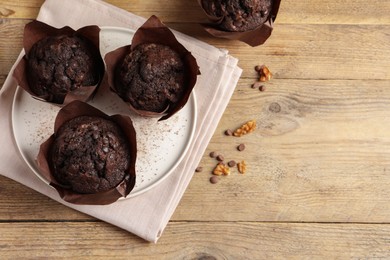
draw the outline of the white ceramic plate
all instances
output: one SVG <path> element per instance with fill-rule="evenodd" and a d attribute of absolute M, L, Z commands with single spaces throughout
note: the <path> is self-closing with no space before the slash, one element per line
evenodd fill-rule
<path fill-rule="evenodd" d="M 127 198 L 136 196 L 159 184 L 164 179 L 173 172 L 186 154 L 194 134 L 196 122 L 196 99 L 193 91 L 187 103 L 180 111 L 170 118 L 159 123 L 156 118 L 144 118 L 136 115 L 128 109 L 126 104 L 112 92 L 98 93 L 93 100 L 88 103 L 109 115 L 116 114 L 123 114 L 128 115 L 132 118 L 137 135 L 137 137 L 136 185 Z M 35 174 L 45 182 L 50 183 L 40 173 L 36 163 L 36 157 L 38 153 L 40 144 L 44 142 L 53 132 L 55 118 L 60 108 L 55 105 L 39 101 L 33 98 L 19 86 L 15 93 L 12 111 L 12 123 L 15 140 L 21 154 L 27 164 Z M 113 27 L 102 27 L 100 37 L 101 44 L 100 49 L 102 56 L 115 49 L 124 45 L 130 44 L 134 31 Z"/>

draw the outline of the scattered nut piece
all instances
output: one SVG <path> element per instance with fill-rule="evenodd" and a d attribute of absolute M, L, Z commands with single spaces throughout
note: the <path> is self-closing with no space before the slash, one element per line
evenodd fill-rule
<path fill-rule="evenodd" d="M 253 132 L 256 128 L 256 121 L 254 120 L 252 120 L 247 122 L 239 128 L 234 131 L 233 135 L 237 137 L 239 137 L 247 134 Z"/>
<path fill-rule="evenodd" d="M 214 152 L 212 152 L 208 155 L 212 158 L 215 158 L 217 155 L 217 153 L 213 151 Z"/>
<path fill-rule="evenodd" d="M 262 68 L 258 71 L 258 72 L 260 76 L 260 79 L 258 79 L 262 82 L 265 82 L 271 80 L 272 76 L 273 76 L 270 70 L 264 65 L 260 67 Z"/>
<path fill-rule="evenodd" d="M 228 166 L 231 167 L 232 167 L 236 166 L 236 162 L 233 160 L 232 160 L 228 162 Z"/>
<path fill-rule="evenodd" d="M 202 172 L 203 171 L 203 167 L 199 166 L 195 169 L 195 172 Z"/>
<path fill-rule="evenodd" d="M 243 144 L 238 145 L 237 148 L 238 151 L 242 151 L 245 150 L 245 144 L 241 143 Z"/>
<path fill-rule="evenodd" d="M 244 161 L 242 161 L 238 163 L 237 164 L 238 171 L 242 174 L 245 174 L 247 168 L 246 166 L 246 162 Z"/>
<path fill-rule="evenodd" d="M 219 178 L 217 176 L 213 176 L 211 177 L 210 178 L 210 183 L 215 184 L 219 181 Z"/>
<path fill-rule="evenodd" d="M 258 74 L 259 76 L 259 80 L 252 84 L 251 87 L 251 88 L 255 89 L 257 88 L 261 91 L 265 91 L 265 87 L 262 85 L 260 85 L 264 82 L 271 80 L 271 79 L 273 76 L 273 75 L 267 66 L 263 65 L 257 65 L 256 67 L 255 65 L 255 70 Z"/>
<path fill-rule="evenodd" d="M 230 168 L 225 165 L 221 163 L 220 163 L 214 168 L 213 173 L 213 174 L 218 176 L 223 175 L 229 175 L 230 173 Z"/>
<path fill-rule="evenodd" d="M 260 72 L 265 75 L 267 75 L 271 73 L 269 69 L 268 68 L 268 67 L 264 66 L 266 65 L 263 65 Z"/>

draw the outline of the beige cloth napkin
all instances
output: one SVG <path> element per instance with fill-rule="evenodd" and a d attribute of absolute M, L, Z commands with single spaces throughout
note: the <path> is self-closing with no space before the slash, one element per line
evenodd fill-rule
<path fill-rule="evenodd" d="M 175 32 L 178 39 L 196 57 L 202 73 L 194 89 L 197 99 L 198 118 L 194 138 L 186 155 L 175 171 L 166 178 L 162 183 L 140 195 L 105 206 L 75 205 L 67 203 L 61 200 L 55 190 L 43 182 L 30 170 L 21 157 L 16 147 L 12 131 L 11 110 L 16 84 L 12 77 L 13 66 L 0 92 L 0 144 L 8 149 L 0 149 L 0 173 L 70 207 L 122 228 L 149 241 L 157 242 L 180 200 L 206 148 L 231 97 L 242 71 L 237 65 L 237 59 L 229 56 L 226 50 L 221 50 L 188 36 Z M 56 27 L 61 27 L 68 25 L 75 29 L 92 24 L 103 26 L 114 26 L 130 28 L 136 30 L 146 19 L 135 15 L 99 0 L 46 0 L 41 8 L 37 19 Z"/>

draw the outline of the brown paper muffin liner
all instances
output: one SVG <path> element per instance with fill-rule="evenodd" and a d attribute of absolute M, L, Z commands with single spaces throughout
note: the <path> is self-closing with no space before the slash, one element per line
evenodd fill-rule
<path fill-rule="evenodd" d="M 136 133 L 131 120 L 128 116 L 120 115 L 115 115 L 109 116 L 88 104 L 81 101 L 73 101 L 60 110 L 56 117 L 54 125 L 54 133 L 45 142 L 41 144 L 37 159 L 38 167 L 43 177 L 51 183 L 49 184 L 56 189 L 62 199 L 68 202 L 76 204 L 103 205 L 110 204 L 118 200 L 119 198 L 126 197 L 134 187 L 136 176 L 135 167 L 137 150 L 136 139 Z M 115 187 L 109 190 L 92 194 L 83 194 L 77 193 L 69 189 L 58 183 L 52 173 L 52 167 L 50 157 L 51 153 L 50 151 L 58 130 L 64 123 L 79 116 L 97 116 L 112 121 L 120 126 L 120 127 L 124 133 L 130 147 L 130 162 L 129 167 L 123 180 Z"/>
<path fill-rule="evenodd" d="M 149 117 L 160 117 L 160 120 L 164 120 L 169 118 L 181 109 L 187 102 L 192 90 L 196 83 L 197 77 L 200 73 L 196 60 L 192 54 L 181 44 L 178 41 L 172 32 L 155 16 L 151 16 L 135 33 L 132 40 L 131 45 L 126 45 L 106 54 L 104 58 L 106 64 L 106 68 L 109 88 L 114 92 L 117 93 L 116 88 L 117 83 L 115 78 L 116 70 L 127 54 L 134 50 L 138 45 L 148 43 L 154 43 L 168 46 L 178 53 L 184 64 L 186 76 L 186 84 L 183 86 L 185 90 L 182 97 L 175 103 L 171 103 L 163 112 L 157 112 L 135 109 L 130 102 L 126 102 L 131 110 L 142 116 Z"/>
<path fill-rule="evenodd" d="M 213 16 L 207 13 L 202 4 L 202 0 L 198 0 L 199 4 L 210 21 L 210 23 L 202 24 L 202 25 L 207 32 L 215 37 L 241 41 L 253 47 L 264 44 L 271 35 L 273 28 L 274 22 L 276 18 L 279 8 L 281 0 L 274 0 L 271 12 L 267 21 L 256 28 L 252 30 L 241 32 L 233 32 L 220 29 L 219 26 L 225 18 Z"/>
<path fill-rule="evenodd" d="M 35 20 L 25 25 L 24 32 L 23 43 L 25 54 L 15 68 L 13 76 L 16 80 L 19 86 L 29 93 L 33 97 L 39 100 L 62 105 L 65 105 L 75 100 L 87 101 L 94 95 L 102 80 L 103 79 L 105 70 L 103 61 L 100 54 L 99 47 L 99 38 L 100 28 L 97 26 L 89 26 L 83 27 L 76 31 L 67 26 L 59 29 L 39 21 Z M 35 43 L 44 38 L 50 36 L 61 36 L 59 35 L 76 36 L 82 36 L 90 40 L 94 47 L 92 50 L 99 63 L 98 67 L 100 78 L 97 84 L 92 86 L 83 86 L 70 92 L 67 94 L 59 98 L 59 100 L 53 101 L 48 100 L 48 97 L 36 95 L 30 88 L 27 77 L 27 62 L 30 50 Z"/>

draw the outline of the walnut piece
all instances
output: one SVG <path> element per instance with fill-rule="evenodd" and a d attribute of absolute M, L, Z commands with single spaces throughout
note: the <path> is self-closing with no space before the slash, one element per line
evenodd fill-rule
<path fill-rule="evenodd" d="M 229 175 L 230 173 L 230 168 L 222 163 L 220 163 L 214 168 L 213 173 L 215 175 L 219 175 L 217 176 L 224 175 Z"/>
<path fill-rule="evenodd" d="M 234 131 L 233 135 L 237 137 L 239 137 L 247 134 L 253 132 L 256 128 L 256 122 L 255 120 L 251 120 L 247 122 L 239 128 Z"/>
<path fill-rule="evenodd" d="M 262 66 L 261 66 L 258 72 L 260 76 L 260 82 L 265 82 L 271 80 L 272 76 L 273 76 L 270 70 L 264 65 Z"/>
<path fill-rule="evenodd" d="M 246 163 L 245 161 L 242 161 L 238 163 L 237 166 L 238 170 L 241 174 L 245 174 L 247 168 Z"/>

